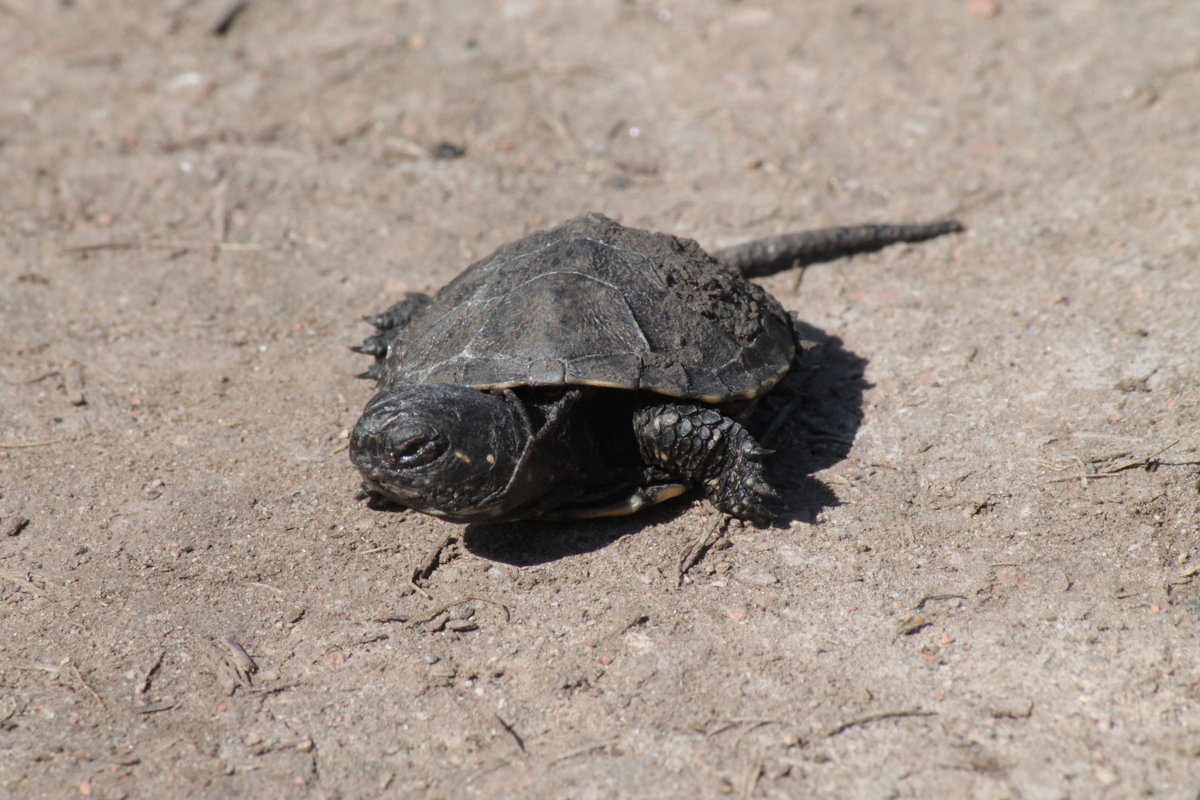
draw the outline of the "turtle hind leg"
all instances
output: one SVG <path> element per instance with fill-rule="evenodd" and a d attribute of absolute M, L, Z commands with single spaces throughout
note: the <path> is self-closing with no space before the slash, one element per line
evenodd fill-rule
<path fill-rule="evenodd" d="M 396 303 L 381 313 L 363 318 L 380 332 L 362 341 L 361 345 L 350 347 L 352 351 L 372 356 L 376 359 L 375 363 L 357 377 L 369 379 L 379 378 L 380 367 L 390 347 L 402 338 L 403 332 L 414 316 L 429 304 L 431 296 L 420 293 L 407 293 L 404 299 Z"/>
<path fill-rule="evenodd" d="M 633 423 L 641 454 L 647 464 L 659 467 L 688 482 L 702 486 L 708 499 L 720 510 L 739 518 L 765 524 L 777 517 L 782 505 L 779 496 L 766 480 L 761 458 L 770 452 L 762 448 L 741 424 L 712 408 L 687 404 L 665 404 L 645 407 L 635 413 Z"/>

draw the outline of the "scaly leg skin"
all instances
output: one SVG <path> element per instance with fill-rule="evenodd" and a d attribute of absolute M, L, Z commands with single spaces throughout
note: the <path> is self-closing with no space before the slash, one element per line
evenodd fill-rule
<path fill-rule="evenodd" d="M 720 261 L 747 276 L 761 276 L 785 269 L 797 262 L 803 264 L 829 260 L 850 254 L 878 250 L 891 244 L 903 242 L 917 242 L 964 230 L 964 226 L 956 220 L 946 220 L 932 223 L 899 225 L 870 224 L 809 230 L 756 240 L 715 251 L 712 255 Z"/>
<path fill-rule="evenodd" d="M 646 407 L 635 412 L 633 423 L 641 453 L 647 464 L 659 467 L 688 482 L 702 486 L 708 498 L 718 509 L 736 517 L 760 523 L 768 523 L 777 516 L 780 508 L 780 498 L 766 481 L 761 460 L 769 451 L 762 448 L 742 425 L 711 408 L 686 404 L 666 404 Z"/>
<path fill-rule="evenodd" d="M 425 307 L 431 300 L 430 296 L 420 293 L 407 293 L 404 300 L 398 302 L 380 314 L 363 318 L 377 329 L 379 333 L 366 339 L 362 344 L 351 348 L 355 352 L 374 356 L 376 361 L 370 368 L 356 377 L 374 379 L 378 377 L 381 363 L 386 356 L 389 347 L 402 337 L 403 331 L 414 315 Z"/>

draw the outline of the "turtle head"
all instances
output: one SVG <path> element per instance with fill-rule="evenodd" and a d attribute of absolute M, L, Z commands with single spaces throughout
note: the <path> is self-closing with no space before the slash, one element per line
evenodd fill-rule
<path fill-rule="evenodd" d="M 419 384 L 386 389 L 371 400 L 351 434 L 350 458 L 366 480 L 366 488 L 404 506 L 461 523 L 500 517 L 525 501 L 524 493 L 511 490 L 530 440 L 529 424 L 518 404 L 503 393 L 492 394 L 461 386 L 442 384 Z"/>

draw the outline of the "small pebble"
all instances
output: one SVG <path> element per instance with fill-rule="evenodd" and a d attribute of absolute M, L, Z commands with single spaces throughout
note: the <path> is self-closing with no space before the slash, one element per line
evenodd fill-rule
<path fill-rule="evenodd" d="M 968 0 L 967 6 L 969 13 L 976 16 L 988 18 L 997 16 L 1001 10 L 999 0 Z"/>
<path fill-rule="evenodd" d="M 441 141 L 430 148 L 430 154 L 434 159 L 441 160 L 451 160 L 463 157 L 466 153 L 466 147 L 447 141 Z"/>

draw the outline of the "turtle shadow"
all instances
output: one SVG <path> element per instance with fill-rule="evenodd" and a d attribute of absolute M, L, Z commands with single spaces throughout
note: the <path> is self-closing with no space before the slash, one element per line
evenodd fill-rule
<path fill-rule="evenodd" d="M 789 508 L 780 521 L 812 522 L 821 511 L 840 504 L 836 494 L 812 474 L 841 462 L 848 456 L 864 417 L 863 406 L 865 392 L 873 386 L 864 378 L 868 360 L 845 348 L 842 339 L 793 318 L 793 329 L 800 347 L 791 372 L 757 407 L 751 419 L 751 427 L 775 454 L 768 463 L 768 473 Z"/>
<path fill-rule="evenodd" d="M 599 518 L 567 521 L 525 521 L 509 523 L 472 523 L 465 527 L 463 542 L 467 550 L 482 558 L 520 567 L 533 566 L 602 549 L 624 537 L 638 532 L 651 525 L 667 522 L 683 514 L 696 498 L 691 492 L 683 496 L 644 510 L 633 516 Z"/>
<path fill-rule="evenodd" d="M 803 322 L 792 320 L 796 338 L 802 344 L 791 372 L 756 408 L 749 425 L 758 436 L 770 436 L 767 446 L 776 451 L 767 463 L 768 473 L 781 495 L 787 508 L 776 524 L 785 525 L 791 521 L 812 522 L 821 511 L 840 504 L 835 492 L 811 474 L 835 465 L 847 457 L 863 418 L 863 398 L 871 384 L 863 378 L 868 360 L 846 349 L 841 339 Z M 667 522 L 683 514 L 697 498 L 695 491 L 632 516 L 561 522 L 472 523 L 465 528 L 464 545 L 470 552 L 484 558 L 516 566 L 531 566 L 598 550 L 648 526 Z"/>

